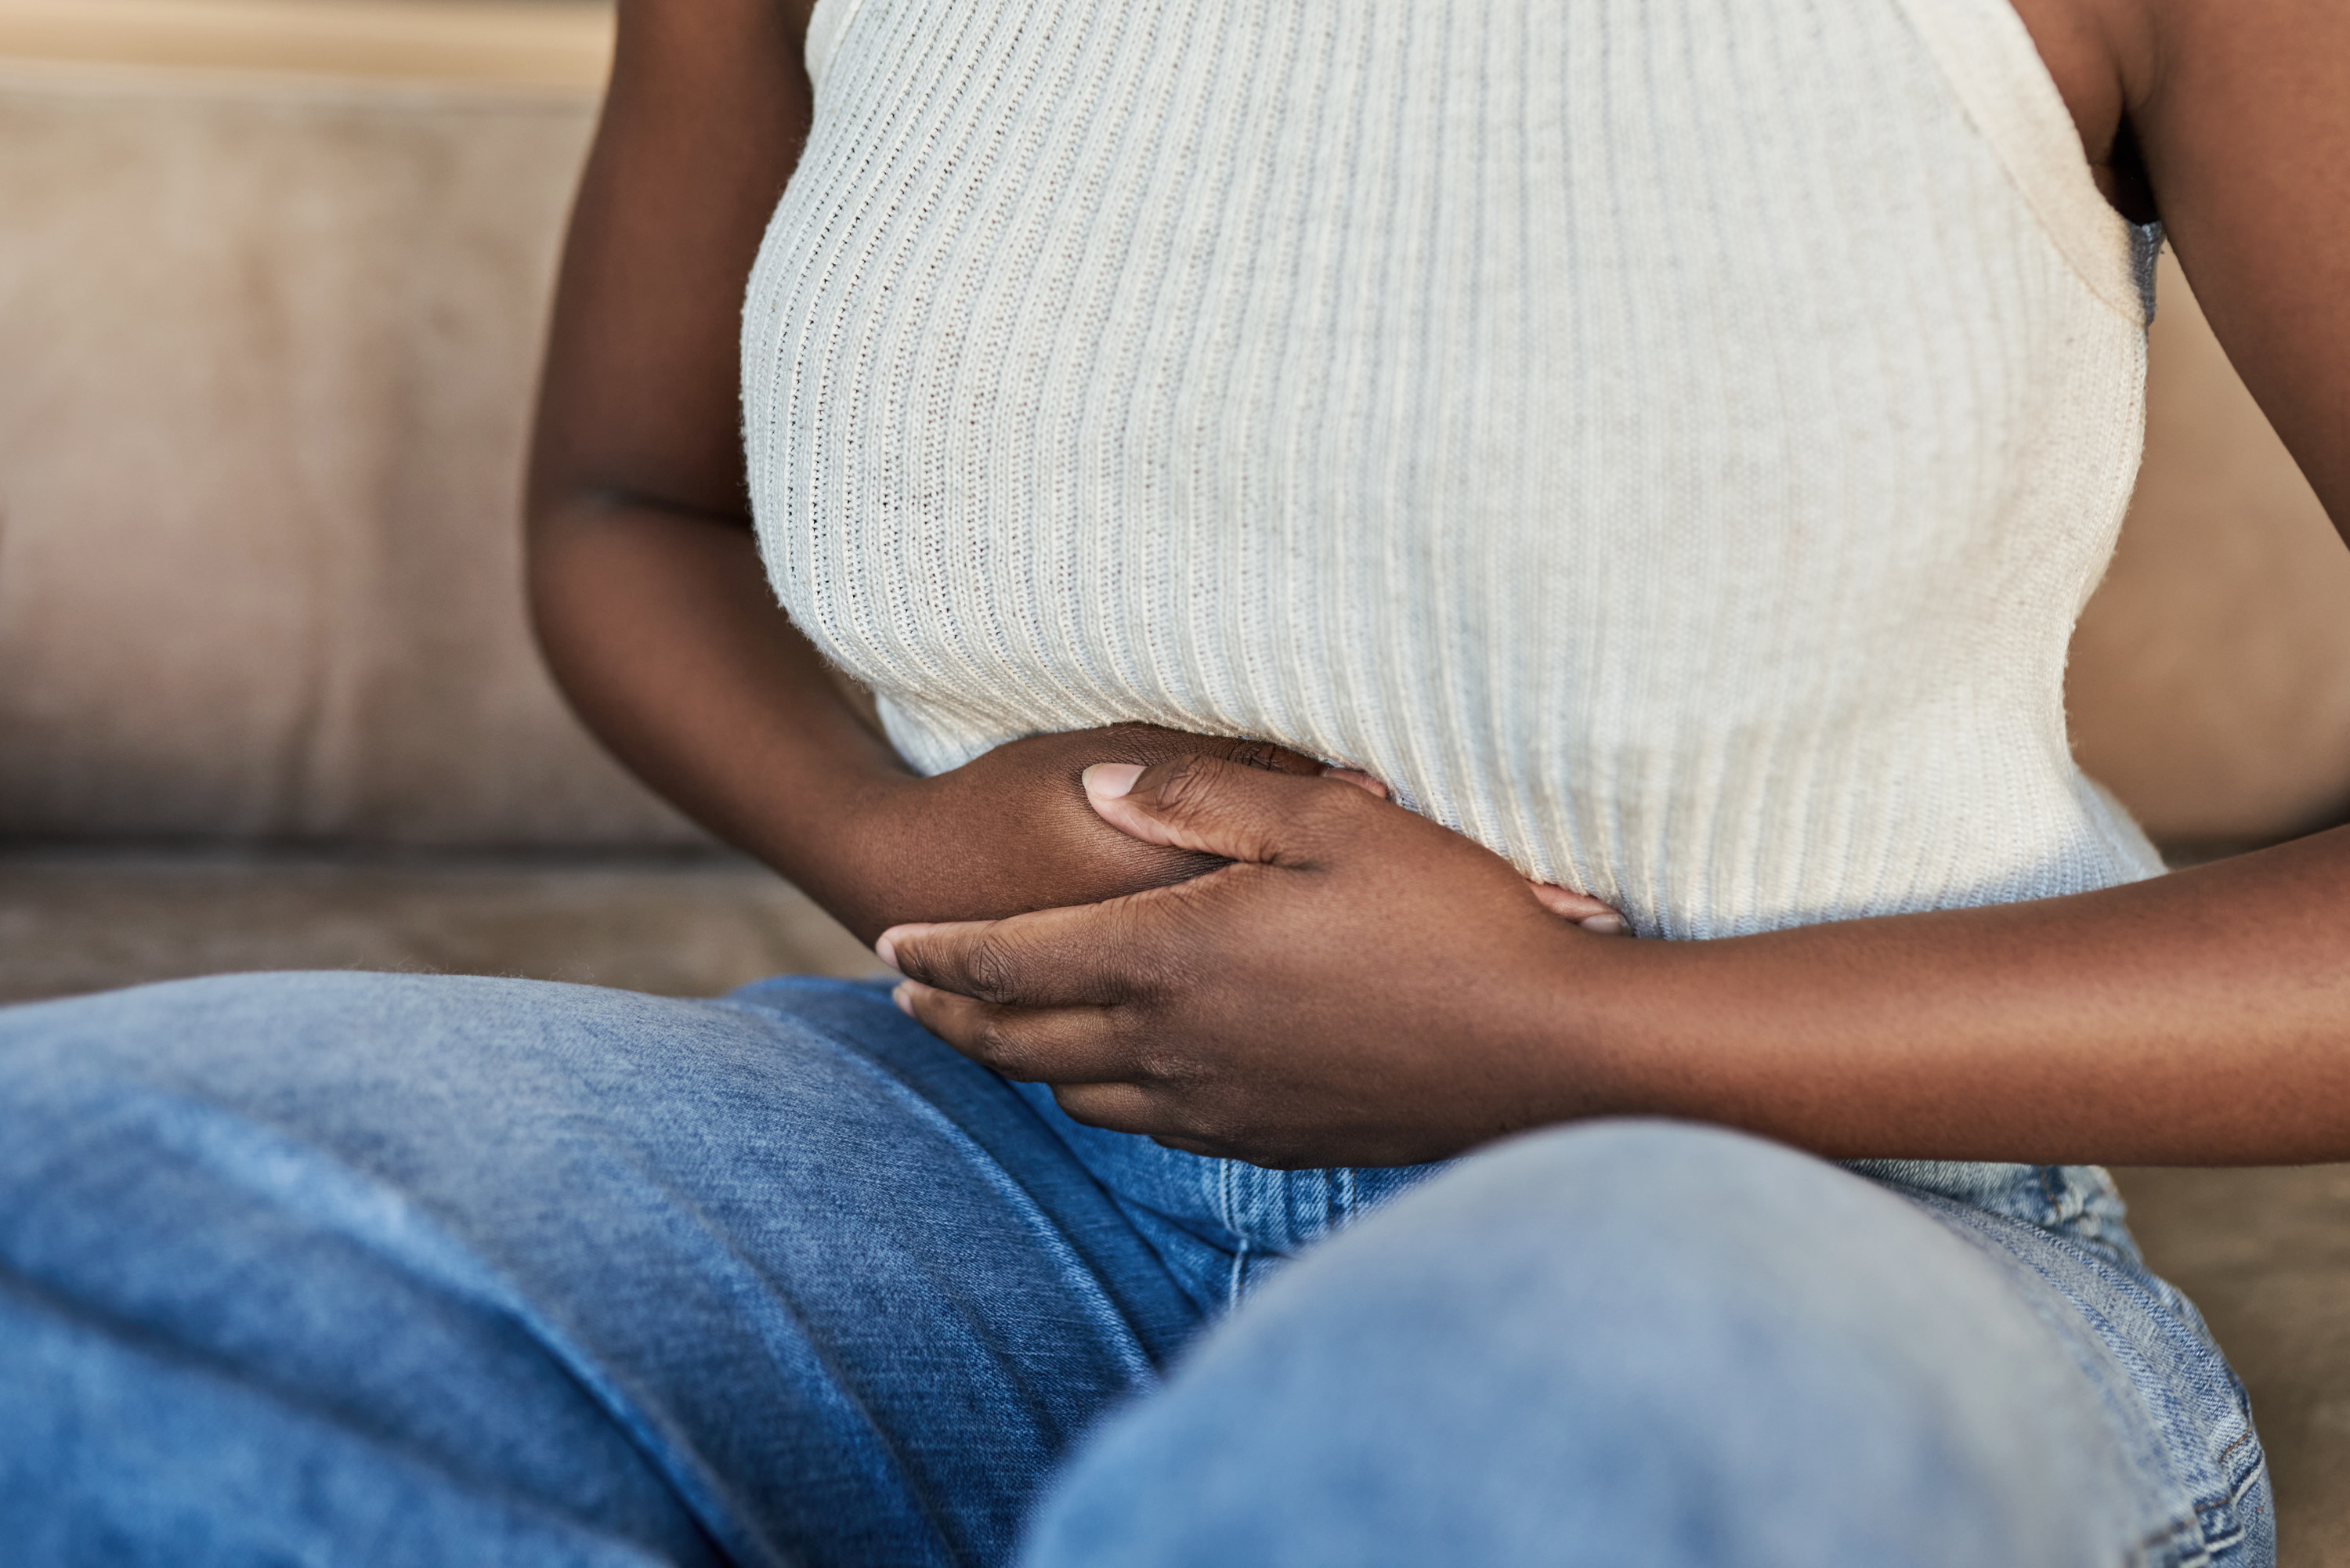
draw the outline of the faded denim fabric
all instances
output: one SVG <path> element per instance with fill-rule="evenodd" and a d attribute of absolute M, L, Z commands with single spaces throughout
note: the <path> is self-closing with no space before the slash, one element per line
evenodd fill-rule
<path fill-rule="evenodd" d="M 1006 1562 L 1055 1468 L 1079 1453 L 1034 1532 L 1032 1563 L 2270 1563 L 2265 1480 L 2241 1393 L 2187 1303 L 2141 1269 L 2101 1173 L 2009 1167 L 1870 1166 L 1866 1179 L 1753 1138 L 1669 1124 L 1605 1124 L 1541 1134 L 1442 1168 L 1282 1173 L 1187 1156 L 1070 1123 L 1038 1090 L 1005 1085 L 931 1039 L 868 984 L 782 979 L 704 1002 L 511 980 L 332 974 L 228 977 L 0 1011 L 0 1540 L 25 1563 L 973 1563 Z"/>

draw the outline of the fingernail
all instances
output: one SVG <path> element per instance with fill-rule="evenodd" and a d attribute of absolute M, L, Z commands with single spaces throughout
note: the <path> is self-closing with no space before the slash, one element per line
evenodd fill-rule
<path fill-rule="evenodd" d="M 895 956 L 895 928 L 880 935 L 876 940 L 874 950 L 881 962 L 893 969 L 897 967 Z"/>
<path fill-rule="evenodd" d="M 912 1016 L 911 993 L 912 981 L 901 981 L 892 991 L 890 998 L 899 1010 L 910 1016 Z"/>
<path fill-rule="evenodd" d="M 1085 787 L 1090 795 L 1105 799 L 1118 799 L 1128 794 L 1144 769 L 1141 764 L 1106 763 L 1093 764 L 1085 769 L 1081 776 Z"/>
<path fill-rule="evenodd" d="M 1592 916 L 1577 922 L 1581 929 L 1597 935 L 1609 935 L 1621 934 L 1625 929 L 1621 918 L 1612 913 Z"/>

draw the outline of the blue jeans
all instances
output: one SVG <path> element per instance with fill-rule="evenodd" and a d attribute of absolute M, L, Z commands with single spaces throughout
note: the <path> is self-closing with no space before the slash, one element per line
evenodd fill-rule
<path fill-rule="evenodd" d="M 1743 1136 L 1669 1124 L 1596 1124 L 1517 1140 L 1444 1168 L 1274 1174 L 1080 1127 L 935 1043 L 866 984 L 785 979 L 707 1002 L 504 980 L 320 974 L 221 978 L 0 1011 L 0 1542 L 22 1563 L 681 1563 L 1379 1564 L 2178 1563 L 2273 1560 L 2263 1469 L 2241 1391 L 2186 1303 L 2140 1267 L 2101 1175 L 2074 1168 L 1884 1165 L 1858 1174 Z"/>

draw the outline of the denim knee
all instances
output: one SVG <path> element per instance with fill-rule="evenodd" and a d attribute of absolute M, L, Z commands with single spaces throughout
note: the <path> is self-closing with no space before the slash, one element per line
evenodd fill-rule
<path fill-rule="evenodd" d="M 1034 1564 L 1638 1562 L 1646 1564 L 2112 1562 L 2129 1542 L 2127 1483 L 2079 1368 L 1975 1253 L 1897 1197 L 1831 1165 L 1752 1137 L 1709 1128 L 1647 1122 L 1595 1125 L 1525 1137 L 1478 1156 L 1305 1259 L 1203 1343 L 1158 1398 L 1118 1421 L 1074 1465 L 1030 1537 Z"/>
<path fill-rule="evenodd" d="M 194 981 L 0 1012 L 0 1541 L 29 1542 L 10 1562 L 385 1562 L 958 1563 L 1003 1561 L 1040 1476 L 1109 1403 L 1145 1382 L 1197 1321 L 1193 1308 L 1057 1137 L 997 1080 L 924 1032 L 868 987 L 781 981 L 727 1004 L 468 977 L 308 973 Z"/>

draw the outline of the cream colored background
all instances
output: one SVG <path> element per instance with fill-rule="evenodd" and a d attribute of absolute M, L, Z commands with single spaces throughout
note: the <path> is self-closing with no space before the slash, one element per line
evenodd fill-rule
<path fill-rule="evenodd" d="M 343 841 L 413 846 L 687 844 L 696 833 L 618 772 L 571 721 L 539 670 L 522 624 L 515 511 L 530 386 L 559 230 L 608 46 L 608 12 L 576 0 L 0 0 L 0 834 L 20 837 Z M 2166 262 L 2147 468 L 2121 554 L 2078 637 L 2072 700 L 2082 755 L 2170 844 L 2236 843 L 2282 835 L 2338 817 L 2350 795 L 2350 560 L 2205 331 L 2175 267 Z"/>

